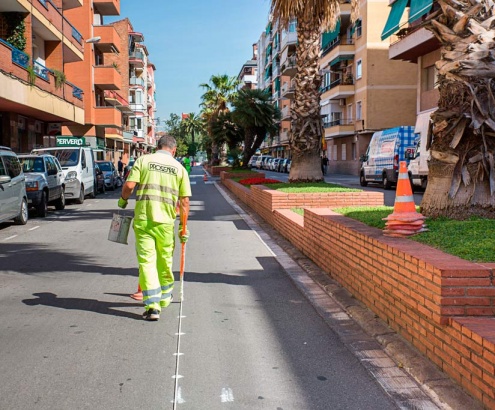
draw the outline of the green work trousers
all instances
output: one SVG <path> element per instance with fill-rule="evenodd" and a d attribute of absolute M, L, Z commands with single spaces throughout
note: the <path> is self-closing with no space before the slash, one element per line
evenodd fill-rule
<path fill-rule="evenodd" d="M 136 250 L 139 267 L 139 282 L 143 295 L 143 300 L 146 310 L 151 309 L 160 310 L 170 304 L 172 292 L 174 285 L 174 277 L 172 269 L 174 245 L 175 245 L 174 224 L 168 224 L 158 223 L 151 221 L 134 219 L 134 227 L 136 242 Z"/>

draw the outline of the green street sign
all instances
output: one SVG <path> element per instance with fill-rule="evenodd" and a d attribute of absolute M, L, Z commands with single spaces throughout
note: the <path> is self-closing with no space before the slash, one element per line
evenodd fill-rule
<path fill-rule="evenodd" d="M 59 147 L 82 147 L 86 146 L 86 142 L 84 137 L 64 136 L 57 136 L 56 139 L 56 146 Z"/>

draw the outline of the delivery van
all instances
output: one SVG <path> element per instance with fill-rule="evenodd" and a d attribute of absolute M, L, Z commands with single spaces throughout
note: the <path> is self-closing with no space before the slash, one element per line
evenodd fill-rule
<path fill-rule="evenodd" d="M 414 126 L 401 126 L 376 132 L 375 132 L 372 137 L 366 153 L 360 159 L 362 163 L 360 173 L 360 186 L 366 186 L 371 182 L 381 184 L 385 190 L 391 189 L 397 183 L 399 166 L 399 161 L 406 161 L 406 152 L 414 152 L 415 148 Z"/>
<path fill-rule="evenodd" d="M 67 200 L 73 199 L 76 203 L 81 204 L 84 202 L 85 196 L 89 195 L 92 197 L 96 197 L 96 181 L 94 157 L 91 146 L 59 146 L 58 147 L 40 148 L 32 150 L 32 154 L 40 154 L 47 153 L 56 157 L 60 163 L 64 174 L 65 182 L 65 196 Z"/>
<path fill-rule="evenodd" d="M 431 114 L 434 110 L 431 110 L 426 112 L 420 113 L 417 117 L 415 128 L 415 137 L 416 147 L 414 152 L 409 155 L 408 171 L 413 191 L 417 187 L 424 189 L 426 189 L 428 177 L 429 143 L 429 138 L 431 138 L 431 122 L 430 118 Z"/>

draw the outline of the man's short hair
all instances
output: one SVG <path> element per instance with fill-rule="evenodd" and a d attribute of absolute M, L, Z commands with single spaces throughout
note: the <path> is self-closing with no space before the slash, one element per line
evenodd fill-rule
<path fill-rule="evenodd" d="M 176 140 L 173 136 L 169 135 L 165 135 L 160 137 L 157 144 L 158 149 L 167 148 L 172 149 L 176 148 L 177 145 Z"/>

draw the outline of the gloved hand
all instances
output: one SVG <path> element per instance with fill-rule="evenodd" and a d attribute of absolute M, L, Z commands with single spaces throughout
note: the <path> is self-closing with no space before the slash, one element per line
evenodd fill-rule
<path fill-rule="evenodd" d="M 118 201 L 118 207 L 124 209 L 127 207 L 128 201 L 123 199 L 121 196 Z"/>
<path fill-rule="evenodd" d="M 183 228 L 181 224 L 179 224 L 179 227 L 178 236 L 181 243 L 185 243 L 187 242 L 190 235 L 190 233 L 186 226 L 186 232 L 187 233 L 183 234 Z"/>

